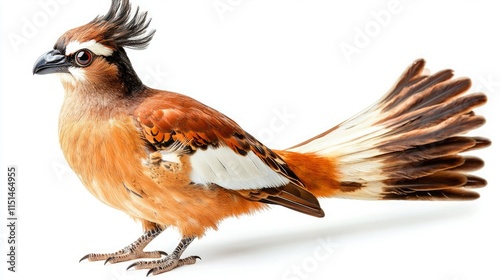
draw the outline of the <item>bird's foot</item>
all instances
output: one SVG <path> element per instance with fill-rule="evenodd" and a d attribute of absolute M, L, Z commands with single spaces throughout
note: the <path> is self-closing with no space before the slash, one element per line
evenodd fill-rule
<path fill-rule="evenodd" d="M 147 231 L 138 239 L 133 243 L 118 251 L 113 253 L 93 253 L 85 255 L 84 257 L 80 259 L 80 262 L 84 260 L 93 261 L 105 261 L 104 264 L 111 263 L 111 264 L 116 263 L 143 258 L 159 258 L 163 256 L 167 256 L 168 254 L 162 251 L 143 251 L 147 244 L 149 244 L 154 238 L 160 234 L 163 230 L 159 228 L 155 228 L 155 229 Z"/>
<path fill-rule="evenodd" d="M 84 256 L 80 261 L 86 260 L 91 261 L 105 261 L 104 264 L 110 263 L 111 264 L 142 258 L 159 258 L 163 256 L 167 256 L 168 254 L 162 251 L 141 251 L 143 250 L 138 251 L 127 249 L 123 249 L 113 253 L 91 253 Z"/>
<path fill-rule="evenodd" d="M 186 265 L 190 265 L 196 263 L 196 260 L 201 258 L 197 256 L 192 256 L 185 258 L 181 259 L 180 257 L 189 244 L 195 239 L 193 238 L 183 238 L 172 254 L 167 256 L 163 259 L 150 261 L 142 261 L 136 262 L 130 265 L 126 270 L 133 268 L 137 270 L 140 269 L 149 269 L 147 276 L 151 275 L 155 275 L 170 271 L 175 268 Z"/>
<path fill-rule="evenodd" d="M 159 260 L 147 261 L 142 261 L 136 262 L 130 265 L 126 270 L 133 268 L 137 270 L 142 269 L 149 269 L 147 276 L 160 274 L 181 266 L 195 264 L 197 259 L 202 259 L 197 256 L 192 256 L 185 258 L 181 259 L 177 256 L 173 255 L 169 255 L 164 258 Z"/>

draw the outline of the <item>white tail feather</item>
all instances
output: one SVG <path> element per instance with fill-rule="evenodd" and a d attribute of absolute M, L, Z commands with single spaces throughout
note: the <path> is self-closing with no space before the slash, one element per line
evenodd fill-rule
<path fill-rule="evenodd" d="M 461 164 L 465 164 L 467 160 L 457 154 L 475 145 L 476 139 L 480 147 L 488 146 L 489 140 L 463 136 L 458 144 L 453 137 L 461 135 L 483 124 L 485 119 L 474 114 L 472 109 L 485 103 L 487 98 L 482 94 L 471 94 L 461 97 L 470 86 L 470 80 L 465 78 L 452 80 L 452 70 L 445 70 L 430 76 L 423 74 L 425 61 L 417 60 L 403 74 L 393 88 L 376 103 L 348 120 L 318 136 L 286 150 L 297 153 L 309 153 L 335 160 L 340 183 L 353 186 L 353 191 L 346 191 L 336 196 L 369 199 L 429 199 L 433 197 L 440 199 L 468 199 L 477 197 L 475 192 L 458 190 L 456 184 L 463 181 L 463 186 L 476 187 L 486 183 L 482 178 L 478 184 L 475 180 L 467 181 L 468 174 L 459 172 L 442 173 L 443 170 L 452 170 Z M 405 157 L 405 153 L 413 156 Z M 447 188 L 452 190 L 442 191 Z"/>

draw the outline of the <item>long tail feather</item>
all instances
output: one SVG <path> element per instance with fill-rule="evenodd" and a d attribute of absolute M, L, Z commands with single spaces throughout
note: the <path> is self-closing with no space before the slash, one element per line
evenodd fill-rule
<path fill-rule="evenodd" d="M 284 151 L 277 151 L 313 194 L 320 196 L 332 196 L 363 199 L 451 200 L 465 200 L 478 198 L 479 194 L 470 189 L 486 186 L 486 180 L 468 173 L 481 168 L 484 164 L 482 160 L 476 157 L 463 155 L 462 153 L 489 146 L 491 142 L 487 138 L 464 135 L 485 123 L 484 117 L 475 114 L 472 110 L 486 103 L 487 99 L 483 93 L 466 93 L 471 86 L 471 81 L 467 78 L 453 79 L 453 71 L 444 70 L 432 75 L 424 75 L 425 60 L 417 60 L 405 71 L 390 91 L 375 104 L 339 125 L 315 137 Z M 322 162 L 321 166 L 310 162 Z"/>

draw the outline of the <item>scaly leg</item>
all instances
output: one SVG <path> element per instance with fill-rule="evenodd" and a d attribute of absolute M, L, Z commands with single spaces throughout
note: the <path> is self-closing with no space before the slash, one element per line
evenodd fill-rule
<path fill-rule="evenodd" d="M 148 277 L 150 274 L 155 275 L 163 273 L 184 265 L 190 265 L 195 263 L 197 259 L 202 259 L 197 256 L 191 256 L 180 260 L 182 254 L 188 246 L 195 238 L 193 237 L 189 237 L 187 238 L 183 238 L 172 254 L 167 256 L 163 259 L 150 261 L 141 261 L 134 263 L 127 268 L 127 270 L 131 268 L 138 269 L 150 269 L 147 274 Z"/>
<path fill-rule="evenodd" d="M 84 257 L 80 259 L 80 262 L 86 259 L 89 261 L 98 261 L 105 260 L 104 264 L 111 263 L 111 264 L 141 258 L 160 258 L 162 255 L 167 256 L 168 254 L 162 251 L 143 252 L 143 249 L 156 237 L 164 230 L 159 227 L 156 227 L 152 229 L 145 231 L 143 235 L 136 240 L 136 241 L 122 249 L 118 251 L 113 253 L 103 254 L 97 254 L 93 253 L 85 255 Z"/>

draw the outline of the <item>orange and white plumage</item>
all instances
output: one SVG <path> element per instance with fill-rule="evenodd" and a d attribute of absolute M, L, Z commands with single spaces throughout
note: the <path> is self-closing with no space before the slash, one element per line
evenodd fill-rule
<path fill-rule="evenodd" d="M 364 199 L 463 200 L 478 198 L 478 194 L 470 189 L 485 186 L 487 181 L 469 173 L 483 166 L 479 158 L 460 154 L 473 149 L 489 146 L 489 139 L 464 135 L 484 123 L 484 117 L 474 115 L 473 109 L 484 104 L 487 98 L 481 93 L 467 94 L 471 82 L 468 78 L 453 79 L 452 70 L 445 70 L 432 75 L 424 73 L 424 60 L 417 60 L 407 69 L 389 92 L 372 106 L 337 126 L 313 138 L 286 150 L 274 150 L 266 147 L 227 116 L 185 95 L 150 88 L 143 84 L 133 68 L 124 48 L 144 49 L 153 37 L 154 31 L 148 32 L 149 21 L 145 13 L 133 12 L 128 0 L 113 0 L 111 8 L 106 15 L 98 17 L 86 25 L 70 30 L 61 36 L 53 48 L 37 61 L 33 71 L 37 74 L 57 73 L 66 91 L 59 121 L 59 132 L 61 147 L 69 164 L 89 191 L 100 200 L 142 222 L 145 232 L 141 238 L 123 249 L 111 254 L 89 254 L 82 259 L 103 260 L 113 263 L 145 257 L 158 257 L 165 255 L 162 251 L 144 252 L 144 247 L 164 229 L 171 226 L 178 228 L 183 238 L 173 253 L 158 261 L 134 263 L 131 267 L 151 269 L 149 273 L 158 274 L 182 265 L 196 263 L 197 257 L 180 258 L 185 248 L 197 237 L 203 236 L 207 229 L 214 229 L 225 218 L 247 214 L 266 209 L 268 205 L 279 205 L 316 217 L 325 216 L 318 201 L 319 197 L 338 197 Z"/>

